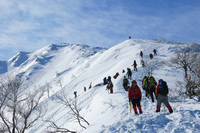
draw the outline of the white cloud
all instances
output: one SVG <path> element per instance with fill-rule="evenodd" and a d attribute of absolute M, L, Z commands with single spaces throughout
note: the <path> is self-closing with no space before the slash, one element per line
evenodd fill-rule
<path fill-rule="evenodd" d="M 90 45 L 99 45 L 109 47 L 118 43 L 128 38 L 129 34 L 135 38 L 140 38 L 149 39 L 153 36 L 162 36 L 165 38 L 170 39 L 176 36 L 174 39 L 183 37 L 183 33 L 179 35 L 179 33 L 187 26 L 187 35 L 192 34 L 192 30 L 195 29 L 195 33 L 199 35 L 198 25 L 199 27 L 199 9 L 193 9 L 188 7 L 184 14 L 180 15 L 180 12 L 175 12 L 171 14 L 167 12 L 169 6 L 165 6 L 164 8 L 152 9 L 151 4 L 140 5 L 142 3 L 130 1 L 131 5 L 126 6 L 124 3 L 129 1 L 117 1 L 113 2 L 105 0 L 52 0 L 36 0 L 32 1 L 22 0 L 18 1 L 10 0 L 1 0 L 0 7 L 0 48 L 13 47 L 13 49 L 34 50 L 45 46 L 52 43 L 68 42 L 71 43 L 84 43 Z M 180 9 L 171 9 L 170 12 L 175 11 Z M 156 14 L 151 14 L 152 10 Z"/>

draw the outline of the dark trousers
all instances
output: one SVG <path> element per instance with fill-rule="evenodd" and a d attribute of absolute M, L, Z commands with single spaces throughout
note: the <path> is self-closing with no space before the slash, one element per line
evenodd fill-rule
<path fill-rule="evenodd" d="M 131 100 L 133 107 L 137 107 L 135 106 L 139 107 L 140 105 L 140 100 L 138 99 L 133 99 Z"/>
<path fill-rule="evenodd" d="M 113 93 L 113 84 L 108 84 L 107 87 L 108 90 L 110 90 L 110 93 Z"/>
<path fill-rule="evenodd" d="M 138 66 L 134 65 L 134 71 L 137 71 L 137 67 Z"/>
<path fill-rule="evenodd" d="M 128 75 L 129 80 L 130 79 L 131 79 L 132 74 L 130 72 Z"/>
<path fill-rule="evenodd" d="M 126 83 L 124 83 L 123 86 L 126 91 L 128 90 L 128 84 Z"/>
<path fill-rule="evenodd" d="M 152 102 L 154 102 L 154 99 L 153 92 L 155 96 L 155 87 L 151 87 L 149 91 L 150 97 L 151 95 Z"/>
<path fill-rule="evenodd" d="M 138 114 L 137 111 L 136 105 L 137 106 L 140 113 L 141 115 L 142 113 L 142 109 L 140 103 L 140 99 L 133 99 L 131 100 L 135 114 Z"/>
<path fill-rule="evenodd" d="M 146 92 L 145 96 L 149 98 L 149 91 L 148 86 L 146 89 L 145 87 L 145 92 Z"/>

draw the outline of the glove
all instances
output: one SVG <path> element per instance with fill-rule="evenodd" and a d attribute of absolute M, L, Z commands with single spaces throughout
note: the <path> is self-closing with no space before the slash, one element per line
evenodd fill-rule
<path fill-rule="evenodd" d="M 157 97 L 156 95 L 156 101 L 157 99 L 158 95 Z"/>
<path fill-rule="evenodd" d="M 142 87 L 144 91 L 145 89 L 144 85 L 143 84 Z"/>
<path fill-rule="evenodd" d="M 131 99 L 129 99 L 129 104 L 131 101 Z"/>

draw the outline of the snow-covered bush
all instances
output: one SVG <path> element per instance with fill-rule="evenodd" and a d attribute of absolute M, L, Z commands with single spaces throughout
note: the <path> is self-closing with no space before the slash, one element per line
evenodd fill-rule
<path fill-rule="evenodd" d="M 148 59 L 144 59 L 144 67 L 146 72 L 146 75 L 150 76 L 151 75 L 152 75 L 154 70 L 158 69 L 163 63 L 160 61 L 156 59 L 152 60 Z"/>
<path fill-rule="evenodd" d="M 165 43 L 166 41 L 167 40 L 162 37 L 157 37 L 159 38 L 153 38 L 154 41 L 158 43 Z"/>
<path fill-rule="evenodd" d="M 179 44 L 178 49 L 175 53 L 175 56 L 171 58 L 170 63 L 171 61 L 170 66 L 177 69 L 181 69 L 184 73 L 184 78 L 182 81 L 178 81 L 177 84 L 180 89 L 184 89 L 185 96 L 186 95 L 190 97 L 188 98 L 191 98 L 195 96 L 199 96 L 200 94 L 200 67 L 199 69 L 200 63 L 200 57 L 199 53 L 196 52 L 196 53 L 192 51 L 192 49 L 191 45 L 180 45 Z"/>

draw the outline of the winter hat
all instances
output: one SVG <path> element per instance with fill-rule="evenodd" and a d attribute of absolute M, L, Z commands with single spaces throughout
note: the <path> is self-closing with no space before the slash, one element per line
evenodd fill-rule
<path fill-rule="evenodd" d="M 132 84 L 137 84 L 136 80 L 134 80 L 133 79 Z"/>

